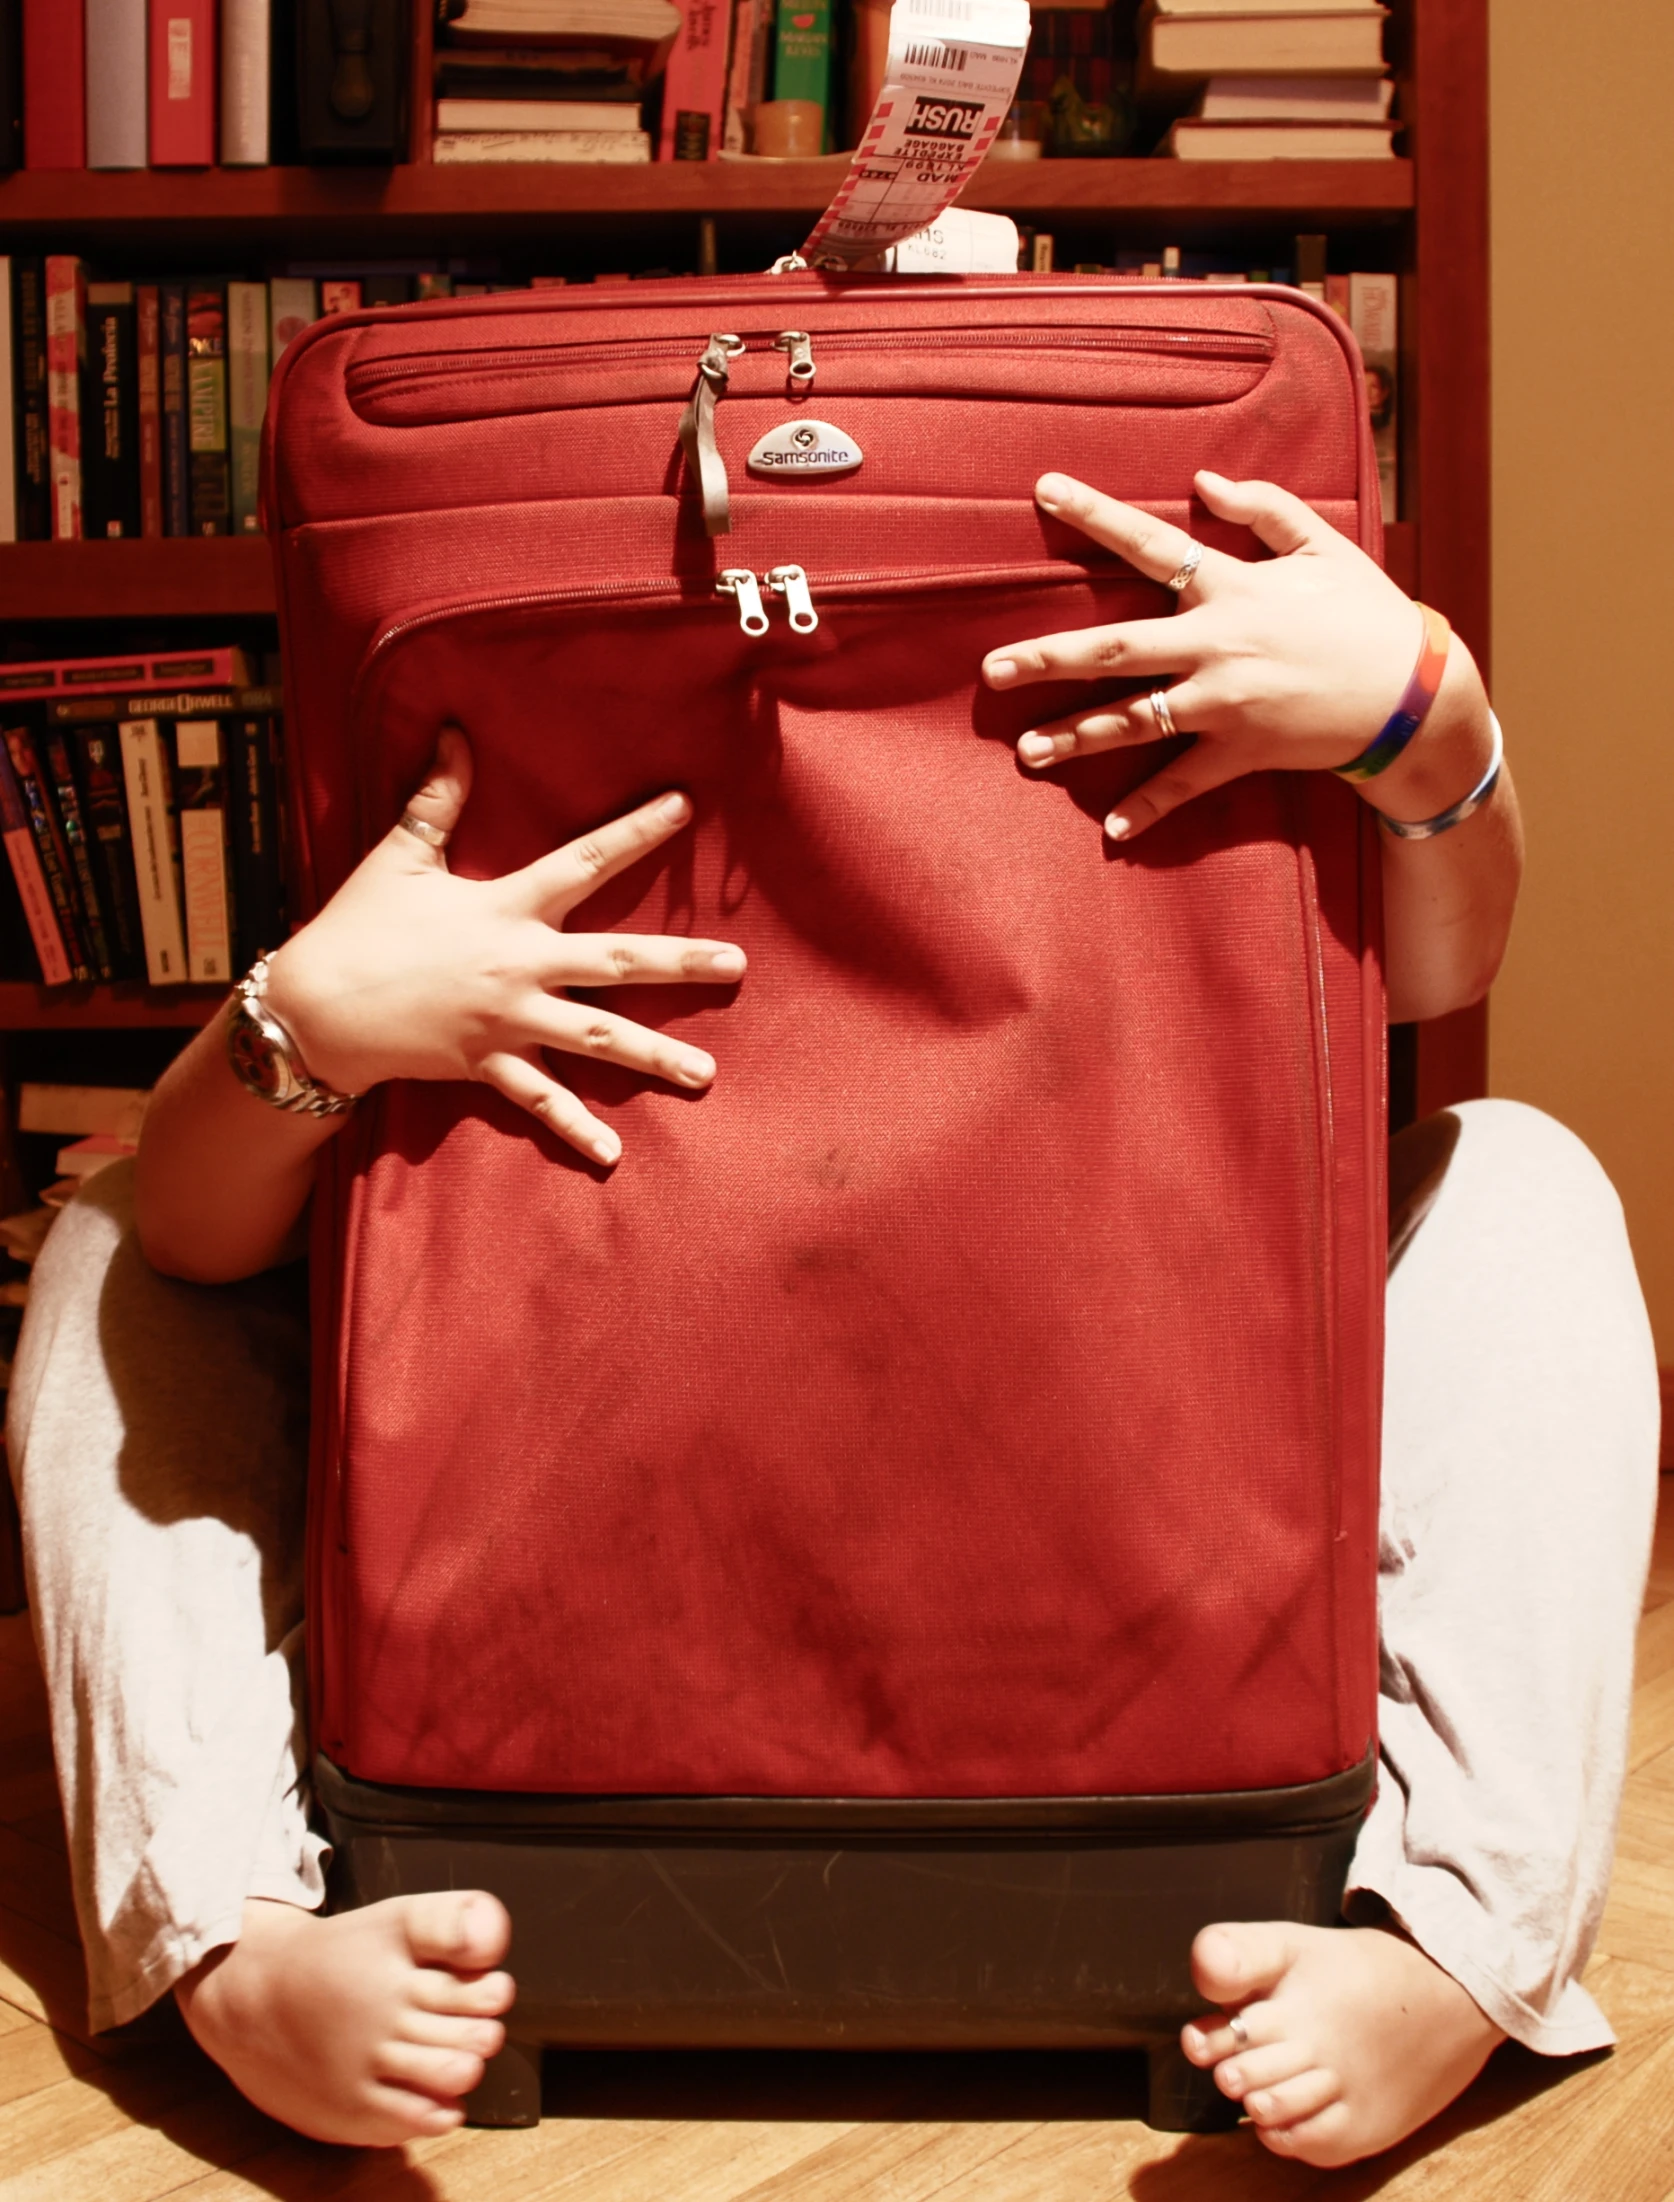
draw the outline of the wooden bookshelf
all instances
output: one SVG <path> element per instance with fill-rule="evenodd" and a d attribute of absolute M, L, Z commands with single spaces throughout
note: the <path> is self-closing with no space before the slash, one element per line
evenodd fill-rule
<path fill-rule="evenodd" d="M 60 987 L 12 981 L 0 982 L 0 1033 L 29 1031 L 118 1030 L 200 1027 L 209 1021 L 228 991 L 223 987 L 153 988 L 141 985 L 75 985 Z"/>

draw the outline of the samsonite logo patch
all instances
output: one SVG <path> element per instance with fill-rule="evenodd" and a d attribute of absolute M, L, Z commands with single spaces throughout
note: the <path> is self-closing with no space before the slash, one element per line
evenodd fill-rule
<path fill-rule="evenodd" d="M 864 459 L 861 449 L 844 431 L 824 421 L 799 417 L 771 429 L 753 447 L 746 462 L 748 470 L 759 474 L 807 478 L 844 473 L 859 467 Z"/>

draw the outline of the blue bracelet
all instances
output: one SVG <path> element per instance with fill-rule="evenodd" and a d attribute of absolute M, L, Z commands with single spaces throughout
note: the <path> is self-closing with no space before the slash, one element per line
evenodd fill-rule
<path fill-rule="evenodd" d="M 1379 813 L 1380 823 L 1392 836 L 1404 840 L 1421 841 L 1436 837 L 1461 823 L 1484 805 L 1494 792 L 1502 769 L 1504 752 L 1503 732 L 1496 715 L 1491 712 L 1492 746 L 1488 767 L 1476 787 L 1461 801 L 1426 821 L 1402 822 Z"/>

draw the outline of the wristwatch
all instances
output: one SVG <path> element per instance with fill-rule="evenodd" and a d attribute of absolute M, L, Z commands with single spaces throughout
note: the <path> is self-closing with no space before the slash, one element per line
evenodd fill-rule
<path fill-rule="evenodd" d="M 314 1079 L 301 1062 L 293 1040 L 268 1007 L 265 998 L 270 959 L 263 954 L 238 985 L 228 1031 L 228 1057 L 235 1074 L 248 1091 L 277 1108 L 300 1115 L 328 1117 L 349 1112 L 363 1096 L 338 1092 Z"/>

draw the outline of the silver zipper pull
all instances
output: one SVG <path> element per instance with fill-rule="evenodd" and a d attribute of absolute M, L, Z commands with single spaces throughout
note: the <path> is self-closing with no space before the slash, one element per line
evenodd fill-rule
<path fill-rule="evenodd" d="M 741 629 L 747 636 L 758 637 L 768 632 L 769 622 L 763 603 L 757 577 L 750 569 L 726 569 L 721 572 L 716 581 L 717 593 L 734 597 L 737 602 Z"/>
<path fill-rule="evenodd" d="M 810 390 L 816 374 L 816 363 L 813 356 L 811 337 L 806 331 L 784 331 L 774 341 L 774 347 L 788 353 L 787 378 L 788 394 L 795 396 Z"/>
<path fill-rule="evenodd" d="M 819 617 L 813 602 L 805 570 L 799 565 L 782 565 L 769 570 L 765 577 L 768 588 L 785 598 L 792 628 L 799 633 L 811 633 L 819 626 Z"/>

